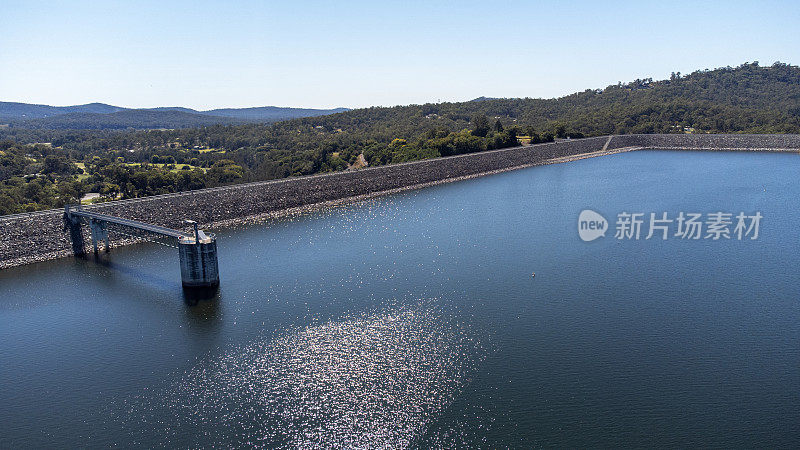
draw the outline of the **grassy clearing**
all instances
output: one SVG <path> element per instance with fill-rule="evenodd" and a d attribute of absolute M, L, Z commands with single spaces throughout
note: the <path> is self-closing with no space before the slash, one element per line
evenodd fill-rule
<path fill-rule="evenodd" d="M 76 167 L 80 168 L 85 172 L 81 174 L 77 174 L 76 177 L 77 181 L 83 181 L 89 178 L 89 174 L 85 173 L 86 168 L 84 163 L 74 163 Z"/>
<path fill-rule="evenodd" d="M 174 168 L 169 170 L 170 172 L 177 173 L 181 172 L 183 166 L 188 166 L 189 170 L 199 169 L 206 173 L 208 168 L 202 168 L 198 166 L 194 166 L 189 164 L 174 164 Z M 77 181 L 83 181 L 89 178 L 91 176 L 86 172 L 86 167 L 84 163 L 74 163 L 77 168 L 83 169 L 85 173 L 76 175 Z M 147 163 L 148 166 L 157 167 L 164 169 L 170 164 L 160 164 Z M 142 165 L 142 163 L 125 163 L 126 166 L 136 167 Z"/>
<path fill-rule="evenodd" d="M 195 166 L 187 164 L 174 164 L 152 163 L 147 163 L 148 166 L 158 167 L 162 169 L 166 169 L 166 166 L 171 165 L 175 167 L 169 171 L 172 172 L 177 173 L 182 171 L 184 166 L 188 166 L 189 170 L 199 169 L 205 172 L 209 169 L 198 167 L 200 166 Z M 140 163 L 125 163 L 126 167 L 127 166 L 135 167 L 143 165 Z"/>

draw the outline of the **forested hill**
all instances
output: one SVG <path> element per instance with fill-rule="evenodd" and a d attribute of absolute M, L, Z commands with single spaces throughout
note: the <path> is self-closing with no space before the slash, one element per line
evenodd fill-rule
<path fill-rule="evenodd" d="M 0 125 L 4 124 L 15 128 L 32 129 L 111 129 L 115 130 L 136 129 L 185 128 L 220 124 L 268 123 L 295 118 L 316 116 L 346 111 L 346 108 L 326 109 L 313 109 L 278 107 L 272 106 L 248 108 L 230 108 L 201 111 L 180 107 L 164 107 L 137 109 L 125 108 L 99 103 L 61 107 L 10 102 L 0 102 Z"/>
<path fill-rule="evenodd" d="M 676 74 L 665 80 L 641 79 L 600 89 L 592 89 L 555 99 L 494 99 L 482 97 L 470 102 L 415 105 L 391 108 L 374 108 L 354 110 L 346 113 L 296 122 L 290 124 L 312 124 L 359 131 L 376 138 L 402 137 L 411 138 L 432 128 L 443 127 L 454 130 L 466 127 L 470 118 L 480 114 L 499 118 L 506 126 L 514 124 L 524 131 L 526 127 L 555 133 L 559 128 L 588 135 L 684 132 L 684 128 L 692 128 L 696 132 L 800 133 L 800 67 L 779 63 L 766 67 L 753 63 L 731 68 L 698 71 L 687 75 Z"/>
<path fill-rule="evenodd" d="M 503 124 L 556 133 L 559 128 L 586 135 L 683 132 L 686 127 L 698 132 L 796 133 L 800 131 L 800 67 L 779 63 L 764 67 L 754 63 L 747 63 L 740 66 L 698 71 L 687 75 L 676 74 L 665 80 L 640 79 L 599 89 L 592 89 L 555 99 L 501 99 L 481 97 L 467 102 L 367 108 L 348 111 L 343 113 L 295 120 L 268 126 L 254 125 L 196 130 L 176 131 L 175 136 L 206 136 L 221 145 L 232 143 L 258 146 L 279 140 L 283 133 L 297 134 L 296 127 L 318 127 L 330 131 L 340 130 L 350 138 L 389 140 L 396 138 L 412 139 L 432 129 L 460 130 L 468 127 L 471 117 L 480 114 L 500 119 Z M 206 111 L 207 115 L 224 116 L 232 120 L 253 120 L 253 114 L 264 114 L 263 108 Z M 69 126 L 69 122 L 82 120 L 82 116 L 69 114 L 51 128 L 82 128 Z M 26 136 L 44 136 L 48 133 L 27 134 L 23 132 L 13 133 L 6 131 L 5 136 L 18 135 L 24 141 Z M 301 114 L 310 116 L 321 110 L 297 110 Z M 179 109 L 188 114 L 200 113 L 187 109 Z M 173 113 L 179 108 L 163 108 Z M 46 128 L 47 121 L 36 128 Z M 281 115 L 276 113 L 270 117 L 277 119 Z M 46 142 L 52 139 L 32 139 Z M 117 113 L 104 115 L 112 118 Z"/>
<path fill-rule="evenodd" d="M 378 165 L 475 152 L 561 138 L 613 134 L 654 133 L 800 133 L 800 67 L 777 63 L 765 68 L 749 62 L 738 67 L 699 71 L 686 75 L 675 74 L 667 80 L 642 79 L 552 99 L 501 99 L 481 97 L 469 102 L 366 108 L 317 117 L 300 118 L 271 124 L 215 125 L 181 129 L 132 131 L 0 128 L 0 214 L 58 207 L 77 200 L 87 192 L 100 193 L 101 199 L 130 198 L 226 184 L 360 168 L 365 164 Z M 178 108 L 164 108 L 158 112 L 177 116 L 194 113 Z M 244 116 L 259 111 L 246 111 L 231 114 L 230 120 L 247 120 Z M 39 120 L 82 116 L 79 112 Z M 103 114 L 110 117 L 130 113 L 126 110 Z"/>
<path fill-rule="evenodd" d="M 136 129 L 175 129 L 222 124 L 241 124 L 248 123 L 247 120 L 225 117 L 212 116 L 170 108 L 159 108 L 154 110 L 128 109 L 107 113 L 84 113 L 76 112 L 48 117 L 25 120 L 10 120 L 11 126 L 34 129 L 71 129 L 82 130 L 105 129 L 117 130 Z"/>
<path fill-rule="evenodd" d="M 125 109 L 116 106 L 99 103 L 93 103 L 81 105 L 65 106 L 61 107 L 48 105 L 32 104 L 13 102 L 0 102 L 0 120 L 21 120 L 41 118 L 64 114 L 75 113 L 92 113 L 105 114 L 119 111 Z"/>

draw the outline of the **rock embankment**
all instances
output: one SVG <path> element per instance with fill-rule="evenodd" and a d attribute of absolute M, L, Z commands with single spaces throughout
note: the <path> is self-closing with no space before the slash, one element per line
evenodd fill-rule
<path fill-rule="evenodd" d="M 731 150 L 750 150 L 777 151 L 786 150 L 797 151 L 800 147 L 800 135 L 785 134 L 781 135 L 761 135 L 727 134 L 722 135 L 706 134 L 689 134 L 675 135 L 671 134 L 661 135 L 656 134 L 652 135 L 640 135 L 614 136 L 613 141 L 624 140 L 630 145 L 654 149 L 718 150 L 726 151 Z"/>
<path fill-rule="evenodd" d="M 718 150 L 732 149 L 771 150 L 800 149 L 800 135 L 628 135 L 573 140 L 442 158 L 314 176 L 245 184 L 100 204 L 87 208 L 103 213 L 180 229 L 184 218 L 194 219 L 206 227 L 216 224 L 231 223 L 251 217 L 322 203 L 392 191 L 528 166 L 566 160 L 595 152 L 613 152 L 632 147 L 651 148 L 676 148 Z M 71 255 L 71 246 L 67 233 L 62 231 L 62 210 L 50 210 L 41 212 L 0 217 L 0 268 Z M 128 242 L 121 236 L 112 243 L 119 245 Z M 91 242 L 87 232 L 87 243 Z"/>

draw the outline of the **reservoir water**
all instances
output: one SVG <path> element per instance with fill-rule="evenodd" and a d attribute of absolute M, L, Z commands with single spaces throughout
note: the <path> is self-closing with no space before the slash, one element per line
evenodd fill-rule
<path fill-rule="evenodd" d="M 0 448 L 281 446 L 286 447 L 432 447 L 630 446 L 797 447 L 800 443 L 800 273 L 800 157 L 796 154 L 641 151 L 510 172 L 412 191 L 293 217 L 217 231 L 222 288 L 210 299 L 187 298 L 181 290 L 177 250 L 149 244 L 118 248 L 96 260 L 65 259 L 0 271 Z M 650 213 L 718 213 L 762 214 L 758 239 L 645 239 Z M 586 208 L 604 215 L 612 229 L 603 237 L 588 243 L 579 239 L 577 217 Z M 620 212 L 646 214 L 640 240 L 614 238 L 614 227 Z"/>

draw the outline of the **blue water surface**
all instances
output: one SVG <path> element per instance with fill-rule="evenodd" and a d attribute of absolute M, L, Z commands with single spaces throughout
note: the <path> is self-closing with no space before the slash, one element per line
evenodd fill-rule
<path fill-rule="evenodd" d="M 531 168 L 406 192 L 298 216 L 217 231 L 222 285 L 210 298 L 188 298 L 181 289 L 176 250 L 152 244 L 133 245 L 85 260 L 70 258 L 1 271 L 0 281 L 0 448 L 82 447 L 339 446 L 609 447 L 614 446 L 800 446 L 800 267 L 799 156 L 795 154 L 639 151 L 561 164 Z M 650 213 L 720 212 L 762 214 L 758 239 L 645 239 Z M 584 243 L 578 236 L 577 217 L 586 208 L 608 218 L 611 228 L 604 238 Z M 640 240 L 614 239 L 614 224 L 622 211 L 647 214 Z"/>

